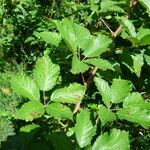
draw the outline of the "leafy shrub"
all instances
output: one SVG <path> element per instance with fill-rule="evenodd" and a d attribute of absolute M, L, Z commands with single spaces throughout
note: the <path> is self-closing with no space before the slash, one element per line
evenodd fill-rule
<path fill-rule="evenodd" d="M 114 150 L 142 149 L 149 150 L 149 134 L 148 130 L 150 126 L 149 79 L 149 67 L 150 63 L 149 48 L 150 43 L 149 38 L 150 32 L 149 23 L 140 19 L 148 18 L 150 7 L 148 1 L 124 0 L 119 1 L 115 0 L 106 0 L 74 1 L 62 1 L 59 9 L 59 3 L 55 1 L 48 6 L 49 2 L 40 2 L 24 0 L 25 1 L 11 1 L 12 8 L 10 12 L 15 12 L 14 17 L 9 19 L 13 22 L 9 23 L 16 28 L 11 36 L 9 42 L 2 42 L 3 61 L 9 54 L 3 49 L 6 49 L 10 52 L 14 51 L 14 55 L 20 58 L 14 57 L 14 61 L 18 63 L 22 62 L 28 65 L 26 70 L 21 66 L 15 66 L 7 60 L 12 68 L 2 69 L 0 82 L 1 86 L 0 115 L 0 130 L 1 136 L 0 140 L 2 149 L 36 149 L 76 150 L 80 149 L 93 150 L 109 149 Z M 9 20 L 4 12 L 9 10 L 7 1 L 3 1 L 2 20 Z M 26 47 L 35 48 L 29 52 L 25 50 Z M 23 46 L 23 50 L 21 53 L 16 49 Z M 7 29 L 2 31 L 7 38 Z M 14 24 L 16 19 L 18 20 L 16 27 Z M 24 36 L 24 31 L 28 31 Z M 17 47 L 12 44 L 17 43 Z M 142 10 L 143 14 L 139 15 Z M 15 35 L 16 32 L 21 34 Z M 2 40 L 6 39 L 2 36 Z"/>

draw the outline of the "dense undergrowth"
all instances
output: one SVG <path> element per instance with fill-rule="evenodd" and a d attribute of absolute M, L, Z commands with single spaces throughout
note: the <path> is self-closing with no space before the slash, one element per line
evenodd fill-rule
<path fill-rule="evenodd" d="M 149 0 L 66 0 L 55 0 L 51 1 L 41 0 L 0 0 L 0 148 L 3 150 L 65 150 L 127 150 L 149 150 L 150 146 L 150 134 L 149 130 L 150 124 L 150 41 L 150 5 Z"/>

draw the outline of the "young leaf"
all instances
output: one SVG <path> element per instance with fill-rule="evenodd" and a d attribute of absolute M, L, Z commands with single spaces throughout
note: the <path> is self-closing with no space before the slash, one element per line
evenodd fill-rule
<path fill-rule="evenodd" d="M 15 92 L 20 95 L 24 97 L 27 97 L 29 100 L 36 101 L 34 100 L 39 101 L 40 99 L 40 97 L 39 90 L 34 81 L 29 77 L 25 75 L 13 75 L 11 79 L 11 86 L 14 91 Z"/>
<path fill-rule="evenodd" d="M 104 80 L 100 78 L 96 77 L 95 80 L 94 80 L 97 87 L 97 88 L 102 96 L 102 99 L 106 106 L 109 107 L 110 105 L 111 96 L 110 93 L 110 88 L 107 82 Z"/>
<path fill-rule="evenodd" d="M 97 58 L 89 58 L 91 59 L 87 59 L 83 61 L 86 62 L 88 64 L 93 65 L 97 67 L 102 70 L 108 70 L 106 69 L 114 70 L 113 67 L 109 61 L 103 59 Z"/>
<path fill-rule="evenodd" d="M 150 1 L 148 0 L 138 0 L 146 9 L 149 15 L 150 15 Z"/>
<path fill-rule="evenodd" d="M 56 103 L 51 103 L 53 104 L 48 104 L 50 105 L 46 106 L 46 111 L 48 114 L 56 119 L 60 119 L 59 120 L 63 119 L 67 119 L 67 118 L 71 120 L 73 120 L 73 114 L 70 108 L 62 104 Z"/>
<path fill-rule="evenodd" d="M 40 38 L 47 43 L 57 46 L 58 46 L 61 40 L 61 37 L 58 33 L 46 31 L 42 31 L 44 32 L 34 32 L 34 35 L 39 38 Z"/>
<path fill-rule="evenodd" d="M 111 102 L 115 103 L 119 103 L 123 101 L 126 96 L 128 96 L 128 95 L 131 91 L 132 89 L 131 82 L 130 82 L 126 80 L 118 79 L 114 79 L 112 84 L 111 87 L 110 94 L 111 92 Z"/>
<path fill-rule="evenodd" d="M 82 46 L 81 48 L 84 50 L 83 55 L 86 57 L 96 57 L 103 53 L 104 51 L 105 53 L 108 49 L 108 47 L 111 43 L 112 42 L 110 38 L 104 35 L 101 34 L 97 36 L 92 36 L 91 34 L 90 38 L 87 39 L 87 41 L 86 45 Z"/>
<path fill-rule="evenodd" d="M 98 137 L 94 144 L 92 148 L 92 150 L 105 150 L 103 149 L 108 150 L 128 150 L 130 149 L 129 140 L 129 136 L 128 132 L 122 131 L 116 129 L 112 129 L 114 130 L 111 130 L 110 134 L 106 133 L 103 134 Z"/>
<path fill-rule="evenodd" d="M 108 109 L 102 105 L 100 105 L 99 109 L 98 113 L 97 111 L 99 117 L 102 124 L 103 127 L 106 123 L 116 120 L 116 118 L 115 114 Z"/>
<path fill-rule="evenodd" d="M 144 54 L 137 54 L 134 56 L 132 56 L 133 60 L 133 66 L 135 74 L 139 77 L 140 77 L 141 73 L 141 69 L 144 64 L 143 55 Z"/>
<path fill-rule="evenodd" d="M 122 16 L 123 17 L 118 17 L 118 21 L 122 24 L 127 31 L 130 36 L 136 38 L 137 34 L 136 33 L 135 28 L 131 21 Z"/>
<path fill-rule="evenodd" d="M 23 105 L 19 110 L 17 110 L 16 114 L 16 118 L 19 119 L 27 121 L 25 122 L 32 121 L 37 118 L 41 117 L 44 113 L 45 112 L 44 107 L 45 106 L 41 105 L 43 104 L 37 101 L 32 101 L 28 102 L 24 104 Z"/>
<path fill-rule="evenodd" d="M 75 83 L 70 84 L 68 87 L 66 87 L 59 89 L 55 90 L 52 94 L 51 96 L 51 100 L 55 102 L 70 103 L 77 103 L 81 101 L 85 94 L 86 87 L 82 85 Z"/>
<path fill-rule="evenodd" d="M 77 113 L 76 124 L 74 129 L 76 138 L 78 143 L 80 147 L 81 148 L 82 148 L 90 144 L 93 137 L 95 134 L 96 130 L 95 126 L 94 128 L 90 119 L 90 112 L 87 110 L 82 110 L 78 115 Z"/>
<path fill-rule="evenodd" d="M 121 119 L 125 119 L 125 120 L 140 124 L 142 126 L 145 128 L 149 128 L 150 126 L 150 111 L 145 109 L 141 109 L 140 107 L 127 107 L 129 108 L 124 108 L 119 110 L 117 113 L 118 117 Z"/>
<path fill-rule="evenodd" d="M 34 77 L 37 84 L 40 90 L 45 91 L 47 91 L 53 88 L 56 84 L 59 76 L 60 70 L 59 66 L 57 64 L 53 64 L 50 59 L 48 55 L 46 55 L 42 57 L 37 60 L 34 71 Z"/>
<path fill-rule="evenodd" d="M 85 63 L 79 60 L 75 54 L 72 59 L 72 66 L 71 71 L 73 74 L 77 74 L 82 73 L 88 70 L 89 68 L 89 66 Z"/>

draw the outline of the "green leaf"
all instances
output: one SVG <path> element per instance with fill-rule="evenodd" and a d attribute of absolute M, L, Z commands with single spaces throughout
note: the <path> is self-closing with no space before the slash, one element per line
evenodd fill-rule
<path fill-rule="evenodd" d="M 81 46 L 83 41 L 84 44 L 86 40 L 90 34 L 88 30 L 82 26 L 80 25 L 78 25 L 72 21 L 71 21 L 67 19 L 63 19 L 62 21 L 58 21 L 54 20 L 54 22 L 56 25 L 56 26 L 62 37 L 72 52 L 73 54 L 77 54 L 77 48 L 80 42 Z"/>
<path fill-rule="evenodd" d="M 125 98 L 123 102 L 123 106 L 124 108 L 133 107 L 138 107 L 142 109 L 145 109 L 150 110 L 150 103 L 148 101 L 144 100 L 141 94 L 137 92 L 134 92 L 132 93 Z"/>
<path fill-rule="evenodd" d="M 45 91 L 47 91 L 53 88 L 56 84 L 59 76 L 60 70 L 59 66 L 56 64 L 52 63 L 48 55 L 46 55 L 42 57 L 37 60 L 34 71 L 34 75 L 35 81 L 37 84 L 40 90 Z"/>
<path fill-rule="evenodd" d="M 96 57 L 103 53 L 104 52 L 108 51 L 108 47 L 111 43 L 112 42 L 110 38 L 104 35 L 101 34 L 97 36 L 93 36 L 91 35 L 87 40 L 87 41 L 86 45 L 82 45 L 81 49 L 82 48 L 84 50 L 83 55 L 86 57 Z"/>
<path fill-rule="evenodd" d="M 129 136 L 128 132 L 123 131 L 115 129 L 111 130 L 110 134 L 106 133 L 103 134 L 98 137 L 94 144 L 92 148 L 92 150 L 128 150 L 130 149 L 129 140 Z"/>
<path fill-rule="evenodd" d="M 146 9 L 148 14 L 150 15 L 150 1 L 148 0 L 138 0 Z"/>
<path fill-rule="evenodd" d="M 137 54 L 134 56 L 132 56 L 133 60 L 133 66 L 135 74 L 139 77 L 140 77 L 141 73 L 142 66 L 144 65 L 143 54 Z"/>
<path fill-rule="evenodd" d="M 70 84 L 68 87 L 66 87 L 59 89 L 55 90 L 52 94 L 51 96 L 51 100 L 55 102 L 70 103 L 77 103 L 81 101 L 85 94 L 86 88 L 85 86 L 75 83 Z"/>
<path fill-rule="evenodd" d="M 43 104 L 37 101 L 32 101 L 28 102 L 22 105 L 22 106 L 18 111 L 17 109 L 16 115 L 16 119 L 19 119 L 27 121 L 25 122 L 32 121 L 37 118 L 41 117 L 44 113 L 45 112 L 44 107 L 45 106 L 41 105 Z"/>
<path fill-rule="evenodd" d="M 74 55 L 72 59 L 72 66 L 71 71 L 73 74 L 77 74 L 82 73 L 88 70 L 89 68 L 89 66 L 83 62 L 78 59 L 76 55 Z"/>
<path fill-rule="evenodd" d="M 58 120 L 64 119 L 68 119 L 73 120 L 73 114 L 70 108 L 62 104 L 56 103 L 51 103 L 53 104 L 48 104 L 50 105 L 46 106 L 46 111 L 48 114 L 56 119 L 60 119 Z"/>
<path fill-rule="evenodd" d="M 150 103 L 143 99 L 140 93 L 136 92 L 133 92 L 135 93 L 132 93 L 125 98 L 123 102 L 123 106 L 124 108 L 119 110 L 117 113 L 117 114 L 120 119 L 124 119 L 132 122 L 137 123 L 144 127 L 145 128 L 146 128 L 150 127 Z"/>
<path fill-rule="evenodd" d="M 137 123 L 144 127 L 145 128 L 149 128 L 150 126 L 150 111 L 145 109 L 141 109 L 140 107 L 127 107 L 129 108 L 120 109 L 117 113 L 119 119 L 124 119 L 131 122 Z"/>
<path fill-rule="evenodd" d="M 78 115 L 77 113 L 76 124 L 74 129 L 76 138 L 78 143 L 80 147 L 81 148 L 82 148 L 92 143 L 91 142 L 91 141 L 96 132 L 96 128 L 95 127 L 94 128 L 90 119 L 90 112 L 87 110 L 82 110 Z"/>
<path fill-rule="evenodd" d="M 96 77 L 94 80 L 97 87 L 97 88 L 102 96 L 102 99 L 106 106 L 109 107 L 110 105 L 111 96 L 110 93 L 110 88 L 108 84 L 109 83 L 104 80 L 100 78 Z"/>
<path fill-rule="evenodd" d="M 99 106 L 99 111 L 97 112 L 99 117 L 103 127 L 106 123 L 111 122 L 115 120 L 116 120 L 116 118 L 115 114 L 108 109 L 102 105 Z"/>
<path fill-rule="evenodd" d="M 117 79 L 113 79 L 113 83 L 112 83 L 110 92 L 111 94 L 111 102 L 115 103 L 119 103 L 123 101 L 126 96 L 128 96 L 132 89 L 131 82 L 127 81 L 128 80 Z"/>
<path fill-rule="evenodd" d="M 101 7 L 100 12 L 104 13 L 109 12 L 113 12 L 124 13 L 124 9 L 123 8 L 125 7 L 122 7 L 126 5 L 126 1 L 122 0 L 116 1 L 118 0 L 102 0 L 100 6 Z"/>
<path fill-rule="evenodd" d="M 118 20 L 123 26 L 127 31 L 130 36 L 136 38 L 137 34 L 136 33 L 135 28 L 131 21 L 122 16 L 123 17 L 118 17 Z"/>
<path fill-rule="evenodd" d="M 38 129 L 36 128 L 40 128 L 40 126 L 36 124 L 28 124 L 30 125 L 26 125 L 22 127 L 21 127 L 19 132 L 29 133 L 33 130 Z"/>
<path fill-rule="evenodd" d="M 113 67 L 109 61 L 103 59 L 97 58 L 89 58 L 91 59 L 87 59 L 83 61 L 86 62 L 88 64 L 93 65 L 97 67 L 102 70 L 108 70 L 106 69 L 114 70 Z"/>
<path fill-rule="evenodd" d="M 40 38 L 47 43 L 57 46 L 58 46 L 61 41 L 61 37 L 58 33 L 46 31 L 42 31 L 44 32 L 34 32 L 34 35 L 39 38 Z"/>
<path fill-rule="evenodd" d="M 13 75 L 11 79 L 11 86 L 14 91 L 15 92 L 20 95 L 24 97 L 26 97 L 30 100 L 35 101 L 39 101 L 40 99 L 40 95 L 39 90 L 34 81 L 29 77 L 25 75 Z"/>
<path fill-rule="evenodd" d="M 150 45 L 150 29 L 140 28 L 137 34 L 137 37 L 139 41 L 139 45 Z"/>

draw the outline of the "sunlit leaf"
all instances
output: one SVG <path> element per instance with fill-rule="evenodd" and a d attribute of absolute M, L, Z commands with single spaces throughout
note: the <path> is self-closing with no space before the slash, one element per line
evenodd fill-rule
<path fill-rule="evenodd" d="M 76 124 L 74 129 L 75 133 L 75 135 L 78 143 L 80 147 L 81 148 L 82 148 L 88 145 L 89 144 L 91 144 L 91 141 L 94 135 L 95 135 L 96 129 L 92 124 L 91 120 L 90 119 L 90 112 L 87 110 L 82 110 L 78 115 L 77 113 Z"/>
<path fill-rule="evenodd" d="M 46 107 L 46 112 L 51 116 L 57 119 L 61 119 L 59 120 L 63 119 L 67 119 L 67 118 L 71 120 L 73 120 L 73 114 L 70 108 L 62 104 L 56 103 L 52 103 L 47 106 Z"/>
<path fill-rule="evenodd" d="M 111 133 L 104 133 L 98 137 L 94 144 L 92 148 L 92 150 L 130 150 L 129 140 L 129 136 L 128 132 L 115 129 L 114 129 L 109 132 Z"/>
<path fill-rule="evenodd" d="M 43 104 L 37 101 L 32 101 L 28 102 L 22 105 L 22 106 L 18 111 L 17 109 L 16 115 L 16 119 L 19 119 L 27 121 L 25 122 L 32 121 L 37 118 L 41 117 L 44 113 L 45 112 L 44 107 L 45 106 L 41 105 Z"/>
<path fill-rule="evenodd" d="M 68 87 L 60 88 L 62 89 L 57 89 L 53 92 L 51 96 L 51 100 L 55 102 L 70 103 L 77 103 L 81 101 L 84 96 L 86 88 L 86 87 L 80 84 L 74 83 L 70 84 Z"/>
<path fill-rule="evenodd" d="M 25 75 L 13 75 L 11 79 L 11 86 L 14 92 L 15 92 L 20 95 L 24 97 L 27 97 L 29 100 L 36 101 L 34 100 L 39 101 L 40 99 L 40 97 L 39 90 L 34 81 L 34 80 L 29 77 Z"/>
<path fill-rule="evenodd" d="M 52 62 L 49 57 L 50 56 L 46 55 L 42 57 L 37 60 L 34 71 L 34 75 L 35 81 L 40 90 L 45 91 L 47 91 L 53 88 L 56 84 L 59 76 L 60 70 L 59 66 L 56 64 L 52 63 Z"/>
<path fill-rule="evenodd" d="M 106 123 L 114 121 L 116 118 L 115 114 L 112 112 L 110 112 L 112 111 L 108 109 L 102 105 L 99 106 L 99 111 L 97 111 L 99 117 L 103 127 Z"/>

